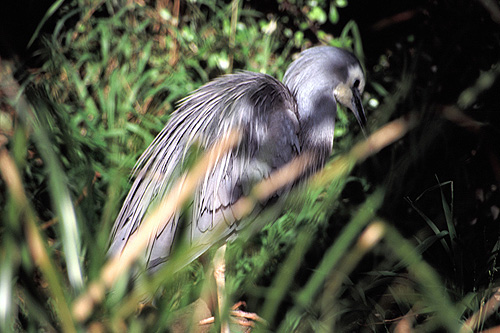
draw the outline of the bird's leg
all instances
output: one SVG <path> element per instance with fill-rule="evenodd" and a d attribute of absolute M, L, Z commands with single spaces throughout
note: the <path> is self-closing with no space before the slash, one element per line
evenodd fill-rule
<path fill-rule="evenodd" d="M 213 259 L 214 272 L 213 272 L 216 284 L 217 290 L 216 289 L 218 307 L 221 324 L 221 333 L 230 333 L 229 320 L 230 319 L 241 327 L 248 327 L 247 333 L 253 326 L 256 321 L 266 324 L 266 321 L 254 313 L 245 312 L 239 309 L 241 305 L 246 306 L 245 302 L 239 302 L 232 306 L 229 313 L 226 312 L 227 308 L 225 286 L 225 259 L 226 243 L 217 250 Z M 198 322 L 199 326 L 208 325 L 215 323 L 215 317 L 211 317 Z M 230 314 L 231 318 L 227 315 Z"/>
<path fill-rule="evenodd" d="M 214 262 L 214 275 L 216 283 L 217 289 L 217 300 L 219 312 L 219 315 L 221 319 L 221 333 L 230 333 L 229 324 L 227 319 L 224 313 L 226 303 L 225 300 L 225 258 L 226 244 L 224 244 L 216 251 L 213 262 Z"/>
<path fill-rule="evenodd" d="M 241 320 L 237 322 L 243 326 L 254 326 L 252 321 L 257 321 L 266 324 L 266 321 L 255 313 L 246 312 L 239 309 L 242 306 L 246 306 L 246 303 L 243 301 L 239 301 L 239 302 L 233 305 L 230 312 L 231 316 L 238 318 L 242 318 L 245 320 Z"/>
<path fill-rule="evenodd" d="M 256 314 L 243 311 L 238 309 L 242 306 L 246 306 L 245 302 L 239 301 L 238 303 L 234 304 L 231 308 L 230 314 L 232 318 L 230 319 L 242 327 L 250 327 L 250 328 L 255 326 L 254 322 L 259 322 L 265 325 L 268 323 L 265 320 Z M 213 324 L 215 323 L 215 319 L 213 316 L 199 321 L 198 323 L 200 326 Z"/>

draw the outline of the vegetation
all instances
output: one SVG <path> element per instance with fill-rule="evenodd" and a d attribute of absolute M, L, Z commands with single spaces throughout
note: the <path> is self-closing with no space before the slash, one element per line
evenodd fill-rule
<path fill-rule="evenodd" d="M 181 250 L 170 264 L 153 276 L 142 275 L 132 284 L 127 270 L 111 285 L 103 285 L 109 232 L 129 186 L 129 175 L 138 157 L 163 127 L 178 102 L 190 92 L 216 76 L 242 69 L 267 73 L 281 79 L 288 64 L 299 51 L 316 44 L 329 44 L 353 50 L 365 66 L 368 84 L 363 95 L 371 132 L 388 141 L 371 153 L 349 112 L 339 111 L 333 155 L 327 167 L 306 185 L 295 189 L 283 206 L 270 206 L 227 248 L 227 295 L 232 302 L 246 301 L 246 309 L 262 316 L 268 324 L 255 323 L 255 331 L 297 332 L 476 331 L 499 327 L 498 303 L 499 199 L 500 168 L 498 95 L 500 66 L 500 11 L 497 1 L 455 1 L 365 2 L 292 0 L 266 4 L 243 1 L 58 1 L 53 2 L 25 40 L 30 49 L 1 50 L 0 69 L 0 331 L 185 331 L 193 321 L 189 306 L 212 284 L 205 266 L 198 260 L 176 273 L 172 268 L 188 256 Z M 385 124 L 405 124 L 393 138 Z M 78 311 L 82 300 L 91 295 L 85 315 Z M 214 324 L 202 327 L 216 332 L 221 324 L 217 316 Z M 151 300 L 155 304 L 138 311 L 139 305 Z"/>

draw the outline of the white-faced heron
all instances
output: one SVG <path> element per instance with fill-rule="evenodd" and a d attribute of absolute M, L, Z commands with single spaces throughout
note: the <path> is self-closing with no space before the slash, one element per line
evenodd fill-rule
<path fill-rule="evenodd" d="M 239 222 L 233 215 L 231 207 L 240 197 L 247 195 L 252 186 L 303 152 L 308 152 L 313 159 L 309 172 L 321 168 L 332 151 L 337 106 L 337 102 L 351 109 L 363 130 L 366 120 L 360 96 L 364 89 L 365 81 L 361 65 L 352 53 L 335 47 L 319 46 L 304 51 L 289 67 L 285 74 L 283 83 L 268 75 L 245 71 L 220 77 L 202 86 L 183 101 L 164 128 L 141 156 L 135 168 L 135 179 L 113 227 L 109 255 L 116 255 L 120 253 L 143 220 L 151 204 L 158 202 L 168 191 L 173 179 L 180 175 L 180 168 L 190 146 L 195 143 L 201 144 L 202 148 L 209 148 L 230 129 L 237 128 L 243 134 L 240 143 L 217 163 L 197 188 L 191 210 L 191 215 L 185 231 L 190 242 L 211 231 L 219 224 L 225 224 L 225 231 L 216 241 L 227 239 L 237 231 Z M 150 271 L 154 271 L 168 259 L 179 232 L 179 213 L 169 221 L 165 228 L 152 236 L 147 251 L 147 265 Z M 213 244 L 208 245 L 197 254 L 200 255 Z"/>

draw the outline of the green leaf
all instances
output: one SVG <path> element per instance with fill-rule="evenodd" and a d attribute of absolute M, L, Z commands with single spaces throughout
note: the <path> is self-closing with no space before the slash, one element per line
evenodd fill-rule
<path fill-rule="evenodd" d="M 327 18 L 327 16 L 325 12 L 322 8 L 318 7 L 313 7 L 311 11 L 308 14 L 309 19 L 315 21 L 320 22 L 318 23 L 323 24 L 326 22 Z"/>
<path fill-rule="evenodd" d="M 335 5 L 333 3 L 330 5 L 329 18 L 330 22 L 334 24 L 337 24 L 339 20 L 339 14 L 337 9 Z"/>

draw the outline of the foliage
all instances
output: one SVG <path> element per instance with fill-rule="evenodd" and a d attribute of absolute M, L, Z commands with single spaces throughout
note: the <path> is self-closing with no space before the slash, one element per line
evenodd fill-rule
<path fill-rule="evenodd" d="M 492 187 L 498 174 L 498 148 L 485 143 L 498 134 L 497 120 L 491 111 L 499 108 L 491 93 L 498 87 L 498 39 L 481 52 L 480 67 L 463 70 L 458 77 L 474 78 L 443 88 L 443 82 L 450 75 L 457 75 L 427 43 L 443 44 L 453 22 L 427 22 L 427 27 L 441 27 L 444 33 L 432 37 L 401 33 L 403 40 L 393 41 L 385 50 L 368 53 L 370 43 L 356 23 L 341 14 L 355 5 L 342 0 L 283 0 L 267 5 L 236 1 L 225 3 L 212 0 L 163 2 L 75 1 L 53 3 L 30 42 L 36 46 L 37 67 L 31 69 L 0 59 L 0 215 L 0 326 L 2 331 L 124 331 L 163 331 L 174 328 L 187 305 L 196 300 L 211 281 L 198 260 L 174 275 L 169 265 L 154 276 L 142 276 L 131 285 L 125 274 L 92 310 L 89 320 L 79 321 L 72 313 L 76 301 L 100 275 L 105 262 L 110 228 L 129 185 L 129 175 L 136 160 L 168 120 L 177 103 L 190 92 L 216 76 L 240 69 L 264 72 L 280 78 L 296 52 L 318 43 L 351 48 L 364 63 L 369 81 L 364 97 L 372 131 L 411 109 L 419 124 L 406 138 L 356 167 L 352 162 L 341 168 L 354 143 L 362 139 L 347 111 L 339 110 L 334 153 L 325 173 L 330 180 L 296 188 L 284 204 L 265 209 L 256 222 L 228 247 L 228 295 L 233 301 L 246 300 L 247 308 L 265 318 L 269 324 L 255 327 L 262 331 L 391 331 L 407 321 L 421 331 L 458 331 L 478 311 L 498 286 L 498 191 Z M 471 150 L 490 159 L 482 164 L 484 177 L 478 177 Z M 495 314 L 471 324 L 481 329 L 500 324 Z M 155 297 L 155 307 L 136 314 L 137 305 L 146 298 Z M 470 190 L 480 199 L 482 206 L 470 213 Z M 471 139 L 467 146 L 454 146 L 452 136 Z M 438 13 L 453 6 L 445 4 L 430 8 Z M 472 11 L 484 20 L 489 15 Z M 482 28 L 499 38 L 494 29 Z M 470 45 L 465 36 L 460 45 Z M 183 260 L 182 252 L 172 262 Z M 471 181 L 464 185 L 464 174 Z"/>

